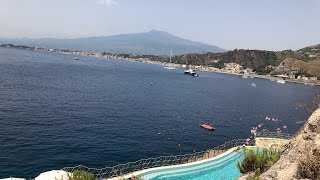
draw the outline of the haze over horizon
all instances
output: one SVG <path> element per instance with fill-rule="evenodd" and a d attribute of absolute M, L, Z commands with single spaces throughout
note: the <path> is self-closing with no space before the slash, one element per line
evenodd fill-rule
<path fill-rule="evenodd" d="M 278 1 L 274 0 L 264 1 L 258 1 L 250 0 L 242 1 L 230 0 L 226 1 L 218 0 L 204 0 L 200 2 L 193 0 L 180 1 L 158 0 L 151 1 L 143 0 L 132 1 L 128 0 L 57 0 L 53 1 L 47 0 L 30 0 L 26 1 L 16 0 L 0 0 L 0 38 L 74 38 L 137 33 L 149 31 L 153 29 L 164 31 L 183 38 L 218 46 L 227 49 L 258 49 L 273 50 L 296 49 L 320 43 L 320 28 L 319 17 L 320 1 L 314 0 L 288 0 Z"/>

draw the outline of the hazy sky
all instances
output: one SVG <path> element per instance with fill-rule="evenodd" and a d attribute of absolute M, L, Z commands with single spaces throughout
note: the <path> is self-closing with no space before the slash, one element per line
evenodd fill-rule
<path fill-rule="evenodd" d="M 69 38 L 110 35 L 143 32 L 153 29 L 166 31 L 183 38 L 215 45 L 228 49 L 242 48 L 247 49 L 265 49 L 272 50 L 295 49 L 320 43 L 320 0 L 0 0 L 0 37 L 19 38 L 23 37 L 40 38 L 46 37 Z"/>

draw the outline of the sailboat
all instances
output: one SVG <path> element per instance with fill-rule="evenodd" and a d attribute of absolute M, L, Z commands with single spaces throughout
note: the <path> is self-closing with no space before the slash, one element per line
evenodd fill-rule
<path fill-rule="evenodd" d="M 166 66 L 164 67 L 165 69 L 174 70 L 177 68 L 173 67 L 170 66 L 171 62 L 172 54 L 172 49 L 171 51 L 170 58 L 170 62 L 169 66 Z"/>

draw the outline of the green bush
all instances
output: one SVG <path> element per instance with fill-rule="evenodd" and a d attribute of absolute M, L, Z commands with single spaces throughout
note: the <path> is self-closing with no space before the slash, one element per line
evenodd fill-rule
<path fill-rule="evenodd" d="M 281 153 L 277 150 L 270 150 L 266 149 L 260 150 L 259 149 L 255 151 L 251 150 L 245 150 L 244 158 L 242 162 L 238 162 L 237 166 L 241 173 L 255 172 L 255 176 L 260 176 L 260 174 L 266 171 L 277 162 L 280 158 Z"/>
<path fill-rule="evenodd" d="M 69 180 L 96 180 L 96 178 L 93 174 L 85 172 L 86 171 L 75 171 L 70 174 L 72 175 L 69 175 Z"/>

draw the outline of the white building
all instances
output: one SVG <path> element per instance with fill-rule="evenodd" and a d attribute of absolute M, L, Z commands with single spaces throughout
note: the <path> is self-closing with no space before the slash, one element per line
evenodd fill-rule
<path fill-rule="evenodd" d="M 307 77 L 303 76 L 302 79 L 302 80 L 307 81 L 309 81 L 309 77 Z"/>
<path fill-rule="evenodd" d="M 295 75 L 291 75 L 290 74 L 289 79 L 295 79 Z"/>
<path fill-rule="evenodd" d="M 315 81 L 319 80 L 318 79 L 317 77 L 310 77 L 310 80 Z"/>
<path fill-rule="evenodd" d="M 233 73 L 240 73 L 240 72 L 243 68 L 242 66 L 236 63 L 224 63 L 224 67 L 225 66 L 223 69 Z"/>

